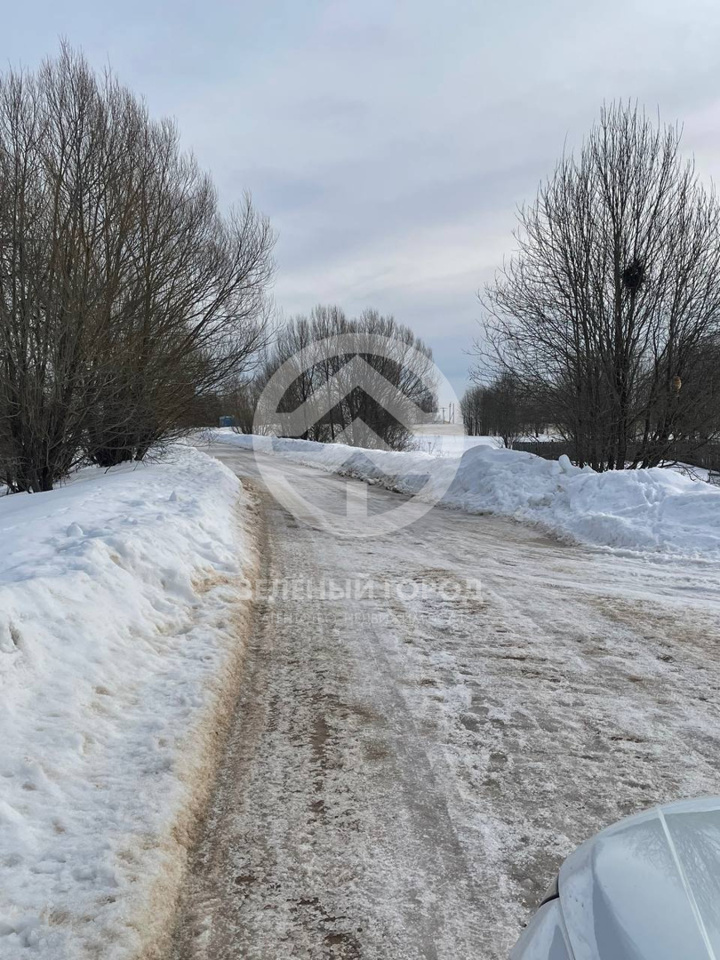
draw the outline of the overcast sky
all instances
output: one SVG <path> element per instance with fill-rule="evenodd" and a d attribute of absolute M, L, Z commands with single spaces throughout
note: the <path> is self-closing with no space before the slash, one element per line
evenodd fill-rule
<path fill-rule="evenodd" d="M 351 314 L 371 305 L 412 326 L 433 347 L 439 366 L 459 391 L 463 389 L 480 311 L 475 294 L 513 247 L 512 232 L 517 205 L 533 197 L 539 181 L 550 172 L 566 141 L 576 143 L 596 116 L 603 99 L 634 97 L 665 118 L 684 122 L 686 151 L 695 154 L 702 176 L 717 179 L 720 168 L 720 3 L 716 0 L 571 0 L 515 0 L 463 2 L 456 0 L 254 0 L 158 3 L 153 0 L 129 0 L 111 5 L 90 0 L 5 5 L 0 46 L 3 63 L 33 67 L 65 37 L 99 67 L 110 64 L 124 82 L 147 98 L 152 114 L 176 117 L 186 143 L 213 174 L 224 203 L 232 203 L 247 189 L 278 230 L 276 300 L 286 315 L 309 310 L 316 302 L 337 303 Z"/>

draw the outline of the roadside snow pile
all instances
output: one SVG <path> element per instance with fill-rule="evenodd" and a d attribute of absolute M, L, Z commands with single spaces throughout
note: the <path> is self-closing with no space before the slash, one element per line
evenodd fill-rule
<path fill-rule="evenodd" d="M 486 510 L 541 524 L 557 533 L 582 543 L 643 552 L 663 552 L 720 559 L 720 491 L 662 468 L 601 473 L 574 467 L 565 456 L 558 461 L 546 460 L 524 452 L 475 448 L 463 457 L 447 498 L 453 504 L 473 512 Z"/>
<path fill-rule="evenodd" d="M 602 473 L 574 467 L 565 456 L 558 461 L 545 460 L 527 452 L 498 449 L 485 445 L 472 446 L 462 456 L 436 457 L 419 451 L 404 453 L 359 450 L 353 447 L 296 440 L 244 436 L 216 429 L 214 439 L 271 452 L 302 463 L 376 482 L 395 490 L 475 513 L 489 512 L 539 524 L 561 536 L 582 543 L 632 551 L 665 552 L 720 560 L 720 488 L 692 480 L 674 471 L 661 468 Z"/>
<path fill-rule="evenodd" d="M 199 786 L 208 775 L 231 671 L 238 668 L 242 647 L 236 622 L 238 592 L 234 582 L 251 560 L 250 535 L 238 529 L 236 508 L 243 494 L 238 480 L 223 465 L 191 448 L 177 448 L 165 462 L 149 466 L 83 470 L 67 485 L 49 493 L 0 498 L 0 786 L 0 959 L 75 960 L 93 957 L 114 960 L 134 957 L 164 933 L 173 905 Z"/>

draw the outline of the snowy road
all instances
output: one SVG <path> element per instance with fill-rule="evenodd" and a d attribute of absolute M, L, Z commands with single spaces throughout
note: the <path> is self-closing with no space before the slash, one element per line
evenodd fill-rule
<path fill-rule="evenodd" d="M 596 829 L 653 803 L 720 790 L 720 570 L 714 564 L 630 558 L 562 545 L 528 526 L 436 508 L 414 525 L 383 539 L 344 541 L 300 525 L 265 492 L 250 453 L 220 444 L 210 450 L 254 485 L 265 511 L 265 579 L 285 585 L 286 599 L 261 602 L 233 736 L 216 798 L 193 869 L 174 954 L 176 960 L 323 958 L 487 960 L 504 957 L 564 855 Z M 295 490 L 331 509 L 344 510 L 347 480 L 282 461 Z M 388 509 L 399 496 L 374 486 L 367 490 L 371 509 Z M 341 584 L 367 577 L 368 588 L 346 599 Z M 464 588 L 466 580 L 482 581 L 481 598 Z"/>

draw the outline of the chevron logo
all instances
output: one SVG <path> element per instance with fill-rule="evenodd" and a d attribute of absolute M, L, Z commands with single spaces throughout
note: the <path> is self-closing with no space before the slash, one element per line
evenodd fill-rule
<path fill-rule="evenodd" d="M 428 420 L 428 415 L 393 385 L 378 371 L 361 356 L 354 356 L 324 385 L 291 414 L 276 414 L 278 426 L 282 436 L 300 437 L 326 416 L 354 390 L 359 388 L 388 412 L 396 421 L 409 429 Z M 349 445 L 368 446 L 364 443 L 355 443 L 351 440 L 356 434 L 354 429 L 346 428 Z M 389 449 L 371 429 L 363 425 L 384 449 Z"/>
<path fill-rule="evenodd" d="M 427 356 L 407 345 L 386 337 L 352 333 L 314 342 L 286 361 L 269 380 L 258 402 L 253 431 L 257 467 L 268 487 L 279 502 L 304 523 L 345 536 L 366 537 L 385 535 L 413 522 L 433 507 L 448 488 L 454 476 L 452 469 L 444 472 L 443 483 L 428 491 L 422 475 L 409 478 L 413 496 L 398 498 L 397 508 L 373 514 L 368 511 L 366 485 L 355 480 L 346 480 L 345 510 L 327 510 L 320 501 L 311 503 L 292 488 L 273 456 L 267 456 L 286 437 L 307 444 L 308 463 L 315 457 L 322 464 L 317 443 L 300 440 L 354 392 L 360 390 L 407 430 L 429 421 L 429 415 L 364 358 L 379 357 L 397 361 L 400 346 L 403 372 L 430 386 L 429 381 L 442 387 L 445 396 L 455 396 L 447 380 Z M 377 467 L 379 478 L 393 473 L 397 467 L 388 445 L 361 417 L 357 417 L 334 434 L 333 443 L 354 448 Z M 282 409 L 289 389 L 304 373 L 323 363 L 336 366 L 338 358 L 345 362 L 290 413 Z M 352 453 L 347 453 L 348 474 L 352 475 Z"/>

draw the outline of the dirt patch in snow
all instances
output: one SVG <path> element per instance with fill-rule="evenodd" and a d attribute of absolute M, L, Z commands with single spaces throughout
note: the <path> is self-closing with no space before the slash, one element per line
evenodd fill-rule
<path fill-rule="evenodd" d="M 640 634 L 644 634 L 656 645 L 662 646 L 666 638 L 672 638 L 674 650 L 686 644 L 700 649 L 716 658 L 720 653 L 720 645 L 717 640 L 720 623 L 718 617 L 704 610 L 694 610 L 688 606 L 675 610 L 660 607 L 642 600 L 631 600 L 602 596 L 591 599 L 594 605 L 615 624 L 625 626 Z M 657 657 L 665 662 L 674 662 L 674 654 L 660 652 Z"/>

